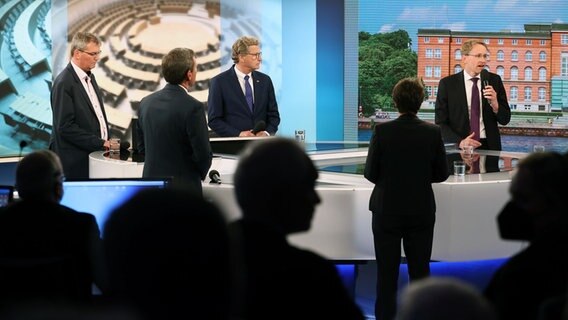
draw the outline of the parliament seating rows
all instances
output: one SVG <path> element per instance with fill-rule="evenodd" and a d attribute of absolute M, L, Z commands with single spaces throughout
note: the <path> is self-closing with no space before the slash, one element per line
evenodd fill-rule
<path fill-rule="evenodd" d="M 192 5 L 192 1 L 172 0 L 162 0 L 158 3 L 158 7 L 161 13 L 186 13 L 191 9 Z"/>
<path fill-rule="evenodd" d="M 164 8 L 176 8 L 173 13 L 182 13 L 191 15 L 192 10 L 199 16 L 204 24 L 211 23 L 202 11 L 208 12 L 209 19 L 219 14 L 220 8 L 219 4 L 207 2 L 203 6 L 194 6 L 191 2 L 176 0 L 155 1 L 151 0 L 137 2 L 135 7 L 131 7 L 131 2 L 126 1 L 118 2 L 113 5 L 108 5 L 101 9 L 94 15 L 88 15 L 78 20 L 78 24 L 87 25 L 91 27 L 103 25 L 96 32 L 110 49 L 100 60 L 101 72 L 97 74 L 97 79 L 103 93 L 103 98 L 110 106 L 115 107 L 124 99 L 128 99 L 133 110 L 136 110 L 140 99 L 158 88 L 160 82 L 161 62 L 164 52 L 153 52 L 151 47 L 136 41 L 136 36 L 153 24 L 160 23 L 160 17 L 157 13 L 165 13 Z M 191 94 L 200 101 L 206 102 L 210 78 L 217 74 L 221 65 L 222 57 L 219 40 L 215 43 L 204 43 L 203 48 L 191 48 L 196 51 L 198 66 L 198 78 Z M 105 23 L 97 24 L 87 20 L 100 20 L 100 16 L 106 16 Z M 124 8 L 130 8 L 128 14 L 124 14 Z M 183 10 L 175 11 L 184 6 Z M 69 38 L 74 34 L 70 31 Z M 218 33 L 218 28 L 213 26 Z M 258 25 L 252 27 L 258 29 Z"/>
<path fill-rule="evenodd" d="M 42 9 L 47 11 L 47 3 L 44 1 L 33 1 L 21 12 L 15 23 L 10 40 L 10 52 L 20 68 L 28 78 L 37 73 L 45 71 L 50 69 L 49 63 L 46 56 L 38 49 L 33 41 L 32 37 L 35 31 L 38 27 L 40 23 L 38 18 Z"/>

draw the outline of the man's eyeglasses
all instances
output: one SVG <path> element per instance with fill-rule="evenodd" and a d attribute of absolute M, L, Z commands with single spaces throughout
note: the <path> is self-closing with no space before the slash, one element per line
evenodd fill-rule
<path fill-rule="evenodd" d="M 247 55 L 250 55 L 255 56 L 256 59 L 259 59 L 261 57 L 262 53 L 263 52 L 260 52 L 256 53 L 247 53 Z"/>
<path fill-rule="evenodd" d="M 468 56 L 475 57 L 475 58 L 488 60 L 490 56 L 490 55 L 486 53 L 487 54 L 483 54 L 479 53 L 481 54 L 474 54 L 476 55 L 470 54 L 466 54 L 466 56 Z"/>
<path fill-rule="evenodd" d="M 94 52 L 90 52 L 79 49 L 78 50 L 91 56 L 92 57 L 98 56 L 100 55 L 102 51 Z"/>
<path fill-rule="evenodd" d="M 62 173 L 58 172 L 54 174 L 54 175 L 59 182 L 64 183 L 62 182 L 66 181 L 66 179 L 65 175 Z"/>

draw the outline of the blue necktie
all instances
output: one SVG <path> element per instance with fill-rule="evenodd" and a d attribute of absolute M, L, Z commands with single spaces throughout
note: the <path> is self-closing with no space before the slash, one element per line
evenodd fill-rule
<path fill-rule="evenodd" d="M 250 77 L 247 74 L 244 78 L 245 82 L 245 97 L 250 110 L 253 111 L 253 100 L 252 89 L 248 80 L 249 80 Z"/>
<path fill-rule="evenodd" d="M 473 86 L 472 85 L 471 107 L 470 118 L 470 122 L 471 132 L 475 132 L 474 139 L 478 141 L 480 140 L 480 104 L 479 91 L 477 86 L 477 82 L 480 78 L 472 78 Z"/>

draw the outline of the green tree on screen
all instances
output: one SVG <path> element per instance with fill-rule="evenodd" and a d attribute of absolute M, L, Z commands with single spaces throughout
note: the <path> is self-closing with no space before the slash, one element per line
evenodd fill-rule
<path fill-rule="evenodd" d="M 360 103 L 363 107 L 363 113 L 366 115 L 374 114 L 375 108 L 380 108 L 384 110 L 394 110 L 391 97 L 392 89 L 399 80 L 406 77 L 416 76 L 417 72 L 417 54 L 411 50 L 412 41 L 405 29 L 392 32 L 372 34 L 365 32 L 359 32 L 359 79 Z"/>

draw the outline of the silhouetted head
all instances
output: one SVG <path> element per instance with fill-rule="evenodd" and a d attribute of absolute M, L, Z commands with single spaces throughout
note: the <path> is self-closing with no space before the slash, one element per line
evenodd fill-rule
<path fill-rule="evenodd" d="M 236 197 L 245 218 L 250 218 L 268 222 L 286 234 L 309 230 L 315 207 L 321 201 L 315 189 L 315 185 L 318 175 L 316 168 L 299 143 L 292 139 L 276 137 L 253 142 L 241 154 L 234 177 L 234 181 Z"/>
<path fill-rule="evenodd" d="M 568 189 L 566 182 L 568 178 L 568 163 L 566 157 L 556 152 L 537 152 L 529 155 L 520 161 L 517 167 L 517 171 L 511 182 L 510 191 L 511 199 L 500 213 L 498 217 L 499 229 L 502 237 L 506 239 L 525 240 L 531 240 L 534 236 L 545 235 L 550 227 L 558 227 L 567 225 L 568 215 L 568 200 L 566 196 Z"/>
<path fill-rule="evenodd" d="M 49 150 L 39 150 L 28 154 L 19 162 L 16 171 L 16 188 L 20 199 L 30 199 L 45 200 L 59 202 L 63 196 L 63 188 L 62 183 L 64 178 L 62 165 L 58 156 L 53 152 Z"/>
<path fill-rule="evenodd" d="M 495 312 L 481 293 L 474 287 L 456 278 L 442 278 L 430 277 L 410 283 L 401 294 L 401 299 L 395 320 L 452 320 L 456 319 L 465 320 L 492 320 L 496 319 Z"/>
<path fill-rule="evenodd" d="M 568 176 L 568 165 L 565 157 L 558 153 L 554 152 L 537 152 L 529 155 L 520 161 L 517 167 L 517 171 L 511 182 L 510 191 L 512 201 L 525 210 L 535 215 L 547 211 L 557 211 L 565 209 L 568 202 L 566 196 Z"/>
<path fill-rule="evenodd" d="M 228 239 L 225 219 L 215 205 L 206 201 L 187 190 L 150 188 L 142 190 L 122 205 L 114 210 L 104 227 L 103 240 L 107 257 L 110 285 L 110 295 L 117 299 L 129 303 L 149 316 L 149 319 L 200 318 L 222 319 L 227 315 L 229 302 L 230 278 Z"/>

